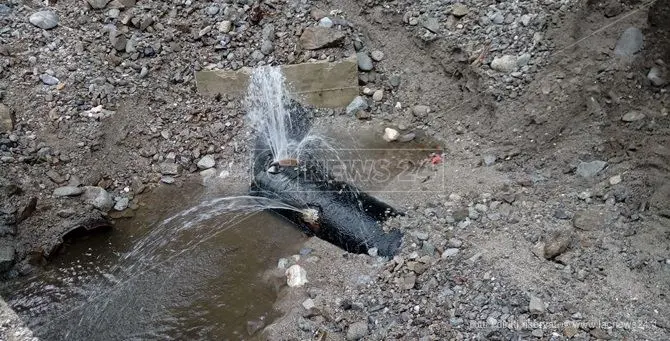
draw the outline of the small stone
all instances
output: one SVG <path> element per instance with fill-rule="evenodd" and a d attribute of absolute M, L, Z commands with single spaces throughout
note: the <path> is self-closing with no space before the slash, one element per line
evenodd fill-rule
<path fill-rule="evenodd" d="M 395 141 L 398 139 L 400 134 L 399 133 L 397 130 L 390 128 L 385 128 L 385 132 L 384 133 L 383 138 L 386 142 L 390 142 Z"/>
<path fill-rule="evenodd" d="M 563 335 L 568 338 L 572 338 L 576 335 L 577 335 L 579 331 L 576 324 L 568 324 L 564 326 L 563 331 Z"/>
<path fill-rule="evenodd" d="M 371 57 L 374 61 L 379 62 L 383 60 L 384 58 L 384 54 L 382 51 L 376 50 L 371 52 Z"/>
<path fill-rule="evenodd" d="M 9 108 L 5 104 L 0 103 L 0 133 L 9 132 L 13 130 L 14 126 L 14 118 L 12 113 Z M 10 142 L 14 135 L 10 135 Z"/>
<path fill-rule="evenodd" d="M 631 122 L 638 121 L 643 119 L 647 116 L 646 115 L 638 111 L 632 111 L 627 113 L 622 116 L 621 120 L 625 122 Z"/>
<path fill-rule="evenodd" d="M 318 25 L 322 27 L 328 28 L 332 28 L 333 26 L 334 25 L 332 20 L 328 17 L 324 17 L 320 19 Z"/>
<path fill-rule="evenodd" d="M 48 74 L 44 74 L 40 75 L 40 79 L 45 85 L 54 86 L 52 85 L 57 85 L 59 82 L 58 78 Z"/>
<path fill-rule="evenodd" d="M 455 248 L 460 248 L 463 244 L 464 243 L 460 240 L 456 238 L 450 238 L 448 241 L 447 245 L 450 247 Z"/>
<path fill-rule="evenodd" d="M 649 72 L 647 76 L 648 79 L 654 86 L 661 87 L 667 84 L 668 83 L 666 79 L 662 77 L 662 71 L 657 67 L 652 67 Z"/>
<path fill-rule="evenodd" d="M 218 30 L 223 33 L 229 33 L 232 29 L 232 22 L 227 20 L 224 20 L 219 23 L 217 27 Z"/>
<path fill-rule="evenodd" d="M 600 210 L 596 209 L 589 209 L 577 212 L 576 212 L 573 218 L 573 226 L 578 229 L 587 231 L 594 230 L 599 230 L 603 228 L 607 224 L 608 220 L 606 213 Z"/>
<path fill-rule="evenodd" d="M 346 335 L 346 341 L 356 341 L 361 339 L 368 334 L 368 323 L 365 321 L 359 321 L 349 325 Z"/>
<path fill-rule="evenodd" d="M 518 56 L 516 61 L 517 63 L 517 67 L 522 68 L 520 67 L 526 66 L 529 62 L 531 58 L 531 56 L 529 53 L 525 53 Z"/>
<path fill-rule="evenodd" d="M 496 156 L 491 154 L 488 154 L 484 156 L 483 161 L 484 165 L 488 167 L 489 167 L 495 164 L 497 158 Z"/>
<path fill-rule="evenodd" d="M 359 69 L 359 70 L 364 71 L 371 71 L 373 68 L 373 62 L 369 55 L 365 52 L 359 52 L 355 55 L 357 55 L 357 61 Z"/>
<path fill-rule="evenodd" d="M 94 186 L 85 186 L 84 191 L 82 197 L 85 203 L 93 205 L 96 208 L 104 212 L 111 210 L 114 205 L 114 202 L 110 194 L 104 189 L 100 187 Z"/>
<path fill-rule="evenodd" d="M 210 5 L 212 6 L 207 7 L 206 12 L 207 10 L 207 14 L 211 16 L 215 16 L 219 11 L 220 10 L 218 6 L 214 5 Z"/>
<path fill-rule="evenodd" d="M 264 55 L 268 55 L 272 53 L 274 51 L 274 47 L 272 42 L 269 40 L 264 40 L 261 45 L 261 49 L 260 50 Z"/>
<path fill-rule="evenodd" d="M 111 31 L 109 36 L 110 42 L 112 45 L 112 47 L 118 51 L 124 51 L 126 50 L 127 42 L 127 38 L 121 33 L 117 31 Z"/>
<path fill-rule="evenodd" d="M 573 236 L 573 232 L 572 229 L 563 229 L 554 232 L 549 236 L 545 242 L 544 251 L 544 258 L 551 259 L 565 252 L 571 244 Z"/>
<path fill-rule="evenodd" d="M 364 111 L 368 109 L 368 104 L 365 98 L 361 96 L 356 96 L 352 101 L 347 107 L 346 110 L 346 114 L 349 115 L 357 115 L 359 112 Z"/>
<path fill-rule="evenodd" d="M 317 8 L 315 8 L 311 10 L 310 14 L 313 19 L 318 21 L 319 20 L 328 15 L 329 14 L 325 11 Z"/>
<path fill-rule="evenodd" d="M 525 14 L 521 16 L 520 20 L 523 26 L 529 26 L 532 19 L 532 16 L 528 14 Z"/>
<path fill-rule="evenodd" d="M 529 306 L 528 308 L 530 313 L 533 314 L 539 315 L 544 313 L 546 309 L 544 302 L 539 298 L 535 296 L 531 296 Z"/>
<path fill-rule="evenodd" d="M 304 268 L 297 264 L 294 264 L 286 270 L 287 284 L 290 287 L 300 287 L 304 285 L 308 282 L 306 272 Z"/>
<path fill-rule="evenodd" d="M 140 72 L 139 76 L 140 78 L 144 78 L 148 75 L 149 69 L 145 66 L 143 66 Z"/>
<path fill-rule="evenodd" d="M 412 132 L 405 134 L 400 136 L 398 139 L 399 142 L 404 142 L 402 143 L 409 142 L 415 139 L 416 135 L 415 133 L 410 133 Z"/>
<path fill-rule="evenodd" d="M 498 323 L 497 319 L 494 318 L 490 316 L 491 317 L 488 317 L 486 321 L 489 326 L 496 326 Z"/>
<path fill-rule="evenodd" d="M 106 7 L 110 0 L 87 0 L 88 4 L 94 9 L 103 9 Z"/>
<path fill-rule="evenodd" d="M 163 176 L 162 178 L 161 176 L 160 182 L 163 183 L 167 184 L 171 184 L 175 183 L 176 179 L 175 181 L 174 177 L 168 176 Z"/>
<path fill-rule="evenodd" d="M 451 14 L 455 16 L 456 17 L 462 17 L 468 14 L 469 13 L 469 9 L 465 4 L 459 3 L 457 3 L 452 6 Z"/>
<path fill-rule="evenodd" d="M 622 178 L 621 175 L 617 175 L 610 177 L 609 181 L 610 185 L 616 185 L 622 182 Z"/>
<path fill-rule="evenodd" d="M 302 302 L 302 306 L 306 309 L 304 310 L 309 310 L 313 308 L 315 308 L 315 304 L 313 300 L 310 298 L 309 298 Z"/>
<path fill-rule="evenodd" d="M 423 16 L 420 21 L 420 24 L 426 29 L 434 33 L 439 33 L 440 27 L 439 21 L 436 17 Z"/>
<path fill-rule="evenodd" d="M 494 24 L 499 25 L 500 25 L 504 23 L 504 17 L 502 13 L 498 12 L 496 12 L 490 19 Z"/>
<path fill-rule="evenodd" d="M 68 197 L 81 195 L 83 193 L 83 189 L 79 187 L 67 186 L 63 186 L 65 187 L 60 187 L 55 189 L 53 193 L 54 196 L 59 197 Z"/>
<path fill-rule="evenodd" d="M 565 210 L 561 209 L 556 209 L 554 212 L 553 216 L 558 219 L 565 220 L 571 219 L 570 218 L 568 214 L 567 214 Z"/>
<path fill-rule="evenodd" d="M 428 106 L 422 105 L 415 105 L 412 109 L 412 111 L 413 115 L 419 118 L 425 118 L 428 114 L 430 112 L 430 108 Z"/>
<path fill-rule="evenodd" d="M 13 246 L 7 245 L 3 245 L 5 246 L 0 246 L 0 273 L 6 272 L 11 269 L 15 262 L 16 252 Z"/>
<path fill-rule="evenodd" d="M 383 90 L 377 90 L 373 93 L 372 97 L 373 101 L 378 102 L 382 101 L 383 97 Z"/>
<path fill-rule="evenodd" d="M 212 26 L 210 25 L 207 26 L 201 29 L 198 33 L 198 38 L 201 38 L 207 35 L 211 32 L 212 28 Z"/>
<path fill-rule="evenodd" d="M 531 335 L 535 337 L 540 338 L 544 335 L 544 333 L 542 329 L 534 329 L 531 333 Z"/>
<path fill-rule="evenodd" d="M 441 258 L 444 259 L 457 255 L 460 251 L 458 248 L 448 248 L 442 253 Z"/>
<path fill-rule="evenodd" d="M 596 176 L 600 172 L 607 166 L 607 162 L 599 160 L 588 162 L 581 162 L 577 167 L 576 173 L 581 176 L 585 178 L 590 178 Z"/>
<path fill-rule="evenodd" d="M 330 47 L 340 44 L 344 40 L 345 36 L 343 32 L 330 28 L 320 27 L 309 27 L 303 30 L 303 32 L 300 37 L 301 46 L 305 49 L 310 50 L 315 50 L 323 48 Z"/>
<path fill-rule="evenodd" d="M 164 162 L 159 165 L 160 170 L 161 174 L 166 175 L 177 175 L 179 174 L 181 170 L 181 166 L 179 164 L 172 162 Z"/>
<path fill-rule="evenodd" d="M 129 198 L 125 197 L 121 197 L 120 199 L 119 197 L 114 206 L 114 210 L 118 211 L 122 211 L 129 207 Z"/>
<path fill-rule="evenodd" d="M 209 169 L 215 166 L 216 163 L 214 158 L 210 155 L 207 155 L 203 157 L 197 162 L 197 167 L 202 170 Z"/>
<path fill-rule="evenodd" d="M 58 15 L 54 12 L 49 10 L 44 10 L 46 11 L 42 11 L 34 13 L 29 17 L 29 22 L 33 25 L 43 29 L 48 30 L 56 27 L 59 23 L 59 19 Z"/>
<path fill-rule="evenodd" d="M 516 70 L 517 66 L 517 57 L 510 55 L 504 55 L 501 57 L 495 57 L 493 61 L 492 61 L 490 65 L 492 69 L 499 72 L 510 73 Z"/>
<path fill-rule="evenodd" d="M 630 27 L 625 30 L 617 42 L 615 48 L 614 52 L 616 56 L 625 57 L 631 57 L 642 49 L 644 42 L 644 36 L 641 30 L 635 27 Z"/>
<path fill-rule="evenodd" d="M 539 258 L 541 259 L 545 259 L 545 254 L 544 250 L 546 245 L 545 244 L 545 243 L 540 241 L 533 245 L 532 249 L 531 247 L 531 252 Z"/>
<path fill-rule="evenodd" d="M 372 257 L 377 257 L 378 255 L 378 248 L 374 247 L 369 249 L 368 249 L 367 253 Z"/>

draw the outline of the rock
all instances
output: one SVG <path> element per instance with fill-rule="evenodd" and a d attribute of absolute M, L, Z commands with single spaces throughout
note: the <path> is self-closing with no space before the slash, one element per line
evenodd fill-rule
<path fill-rule="evenodd" d="M 56 27 L 59 23 L 59 19 L 58 15 L 54 12 L 49 10 L 44 10 L 46 11 L 42 11 L 34 13 L 29 17 L 29 22 L 33 25 L 43 29 L 48 30 Z"/>
<path fill-rule="evenodd" d="M 459 249 L 454 247 L 455 248 L 448 248 L 442 253 L 441 258 L 444 259 L 457 255 L 460 251 Z"/>
<path fill-rule="evenodd" d="M 271 54 L 274 50 L 274 48 L 273 43 L 269 40 L 264 40 L 261 45 L 261 46 L 260 50 L 263 55 L 267 55 Z"/>
<path fill-rule="evenodd" d="M 331 28 L 319 27 L 309 27 L 304 30 L 299 39 L 302 47 L 308 50 L 314 50 L 334 46 L 340 44 L 344 40 L 345 36 L 342 32 Z"/>
<path fill-rule="evenodd" d="M 371 57 L 374 61 L 378 62 L 382 61 L 384 57 L 384 53 L 382 51 L 376 50 L 371 52 Z"/>
<path fill-rule="evenodd" d="M 531 22 L 532 18 L 532 16 L 528 14 L 525 14 L 521 16 L 520 21 L 524 26 L 529 26 Z"/>
<path fill-rule="evenodd" d="M 551 259 L 565 252 L 571 244 L 573 236 L 573 231 L 570 229 L 560 229 L 562 230 L 555 231 L 546 239 L 544 249 L 544 258 Z"/>
<path fill-rule="evenodd" d="M 320 27 L 331 28 L 334 26 L 333 22 L 330 18 L 326 17 L 324 17 L 320 19 L 318 24 Z"/>
<path fill-rule="evenodd" d="M 214 16 L 219 13 L 219 7 L 215 5 L 210 5 L 206 10 L 207 14 L 211 16 Z"/>
<path fill-rule="evenodd" d="M 384 133 L 383 138 L 386 142 L 390 142 L 395 141 L 398 139 L 400 134 L 399 133 L 397 130 L 390 128 L 385 128 L 385 132 Z"/>
<path fill-rule="evenodd" d="M 106 212 L 112 209 L 114 202 L 111 195 L 104 189 L 100 187 L 94 186 L 86 186 L 82 189 L 84 190 L 82 198 L 85 203 L 90 204 L 101 211 Z"/>
<path fill-rule="evenodd" d="M 455 16 L 456 17 L 462 17 L 468 14 L 469 13 L 469 9 L 465 4 L 459 3 L 457 3 L 452 6 L 451 14 Z"/>
<path fill-rule="evenodd" d="M 440 27 L 439 21 L 437 18 L 428 16 L 423 16 L 420 20 L 420 22 L 421 26 L 430 31 L 434 33 L 439 33 Z"/>
<path fill-rule="evenodd" d="M 606 213 L 601 210 L 590 208 L 592 209 L 583 210 L 575 213 L 573 220 L 573 226 L 578 229 L 587 231 L 594 230 L 599 230 L 603 228 L 608 222 L 608 217 Z"/>
<path fill-rule="evenodd" d="M 539 298 L 535 296 L 531 296 L 529 305 L 528 309 L 531 314 L 539 315 L 545 313 L 546 309 L 544 302 Z"/>
<path fill-rule="evenodd" d="M 638 111 L 630 111 L 622 116 L 621 120 L 625 122 L 632 122 L 644 119 L 646 115 Z"/>
<path fill-rule="evenodd" d="M 365 98 L 361 96 L 358 96 L 354 98 L 354 100 L 347 106 L 346 111 L 346 115 L 351 115 L 358 114 L 358 112 L 367 110 L 368 106 L 368 104 Z"/>
<path fill-rule="evenodd" d="M 516 64 L 517 62 L 517 67 L 522 68 L 520 67 L 526 66 L 529 62 L 531 58 L 531 55 L 528 53 L 524 53 L 517 57 Z"/>
<path fill-rule="evenodd" d="M 428 106 L 422 105 L 415 105 L 412 109 L 412 111 L 413 115 L 419 118 L 425 118 L 428 114 L 430 112 L 430 108 Z"/>
<path fill-rule="evenodd" d="M 622 178 L 621 175 L 617 175 L 610 177 L 609 180 L 610 185 L 614 186 L 622 182 Z"/>
<path fill-rule="evenodd" d="M 216 163 L 214 158 L 210 155 L 207 155 L 203 157 L 197 162 L 197 167 L 202 170 L 209 169 L 215 166 Z"/>
<path fill-rule="evenodd" d="M 103 9 L 106 7 L 110 0 L 87 0 L 88 4 L 94 9 Z"/>
<path fill-rule="evenodd" d="M 129 207 L 129 198 L 125 197 L 120 197 L 122 198 L 116 198 L 118 199 L 115 204 L 113 208 L 117 211 L 122 211 Z"/>
<path fill-rule="evenodd" d="M 409 290 L 413 289 L 416 283 L 416 276 L 414 273 L 410 273 L 410 274 L 400 279 L 400 284 L 401 288 L 405 290 Z"/>
<path fill-rule="evenodd" d="M 227 20 L 224 20 L 219 23 L 217 27 L 218 30 L 223 33 L 229 33 L 232 29 L 232 22 Z"/>
<path fill-rule="evenodd" d="M 300 287 L 304 285 L 308 282 L 306 272 L 304 268 L 297 264 L 294 264 L 286 270 L 287 284 L 290 287 Z"/>
<path fill-rule="evenodd" d="M 570 218 L 568 214 L 567 214 L 565 210 L 561 209 L 556 209 L 554 212 L 553 216 L 558 219 L 565 220 L 571 219 Z"/>
<path fill-rule="evenodd" d="M 324 17 L 325 17 L 329 14 L 325 11 L 317 8 L 315 8 L 311 10 L 310 14 L 311 16 L 314 20 L 318 21 Z"/>
<path fill-rule="evenodd" d="M 0 246 L 0 273 L 6 272 L 11 269 L 15 262 L 16 252 L 13 246 L 7 245 L 3 245 L 5 246 Z"/>
<path fill-rule="evenodd" d="M 498 12 L 496 12 L 493 16 L 489 18 L 494 24 L 499 25 L 503 24 L 505 18 L 504 17 L 502 13 Z"/>
<path fill-rule="evenodd" d="M 58 78 L 48 74 L 44 74 L 40 75 L 40 80 L 46 85 L 52 86 L 55 85 L 59 84 L 59 82 Z"/>
<path fill-rule="evenodd" d="M 494 165 L 497 159 L 496 155 L 488 154 L 484 156 L 483 161 L 484 165 L 488 167 Z"/>
<path fill-rule="evenodd" d="M 122 52 L 126 50 L 127 43 L 127 39 L 123 34 L 119 32 L 114 30 L 115 31 L 110 31 L 109 38 L 110 42 L 112 45 L 112 47 L 118 51 Z"/>
<path fill-rule="evenodd" d="M 364 71 L 371 71 L 373 68 L 373 62 L 371 58 L 367 53 L 368 52 L 359 52 L 355 55 L 357 55 L 357 61 L 359 70 Z"/>
<path fill-rule="evenodd" d="M 546 245 L 545 244 L 544 242 L 538 242 L 531 248 L 531 252 L 539 258 L 541 259 L 545 259 L 545 254 L 544 250 Z"/>
<path fill-rule="evenodd" d="M 662 71 L 657 67 L 652 67 L 647 75 L 648 80 L 655 86 L 660 87 L 664 86 L 668 83 L 666 79 L 664 79 L 662 75 Z"/>
<path fill-rule="evenodd" d="M 5 105 L 1 103 L 0 104 L 0 133 L 10 132 L 13 130 L 14 126 L 14 117 L 12 113 L 9 108 Z"/>
<path fill-rule="evenodd" d="M 307 310 L 309 310 L 315 307 L 315 305 L 314 301 L 310 298 L 309 298 L 302 302 L 302 306 Z"/>
<path fill-rule="evenodd" d="M 161 174 L 166 175 L 177 175 L 179 174 L 181 170 L 181 166 L 179 164 L 172 162 L 164 162 L 159 165 L 160 170 Z"/>
<path fill-rule="evenodd" d="M 409 142 L 415 139 L 416 135 L 417 134 L 413 133 L 410 132 L 399 137 L 398 140 L 400 142 L 404 142 L 402 143 Z"/>
<path fill-rule="evenodd" d="M 382 101 L 383 97 L 383 90 L 377 90 L 373 93 L 372 97 L 373 101 L 378 102 Z"/>
<path fill-rule="evenodd" d="M 346 341 L 356 341 L 361 339 L 368 334 L 368 323 L 365 321 L 359 321 L 349 325 L 346 335 Z"/>
<path fill-rule="evenodd" d="M 516 70 L 517 66 L 517 57 L 510 55 L 504 55 L 501 57 L 495 57 L 493 61 L 492 61 L 490 65 L 493 70 L 500 72 L 510 73 Z"/>
<path fill-rule="evenodd" d="M 56 188 L 53 193 L 54 196 L 59 197 L 68 197 L 81 195 L 83 193 L 83 189 L 80 187 L 68 186 L 64 186 L 62 187 Z"/>
<path fill-rule="evenodd" d="M 163 176 L 162 178 L 161 176 L 160 182 L 163 183 L 168 184 L 172 184 L 176 181 L 174 177 L 168 176 Z"/>
<path fill-rule="evenodd" d="M 585 178 L 590 178 L 596 176 L 600 172 L 607 166 L 607 162 L 599 160 L 588 162 L 581 162 L 577 167 L 576 173 L 581 176 Z"/>
<path fill-rule="evenodd" d="M 644 42 L 644 36 L 641 30 L 635 27 L 630 27 L 625 30 L 617 42 L 615 47 L 614 54 L 620 57 L 631 57 L 642 49 Z"/>

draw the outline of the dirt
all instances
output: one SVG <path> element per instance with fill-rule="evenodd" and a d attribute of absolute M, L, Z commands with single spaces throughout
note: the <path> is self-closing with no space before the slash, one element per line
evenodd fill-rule
<path fill-rule="evenodd" d="M 670 144 L 667 85 L 655 85 L 647 76 L 654 67 L 667 79 L 670 56 L 668 5 L 665 1 L 538 1 L 466 3 L 469 13 L 459 19 L 449 14 L 452 6 L 431 1 L 361 2 L 347 0 L 292 2 L 247 3 L 243 0 L 227 6 L 241 10 L 208 15 L 209 3 L 143 1 L 120 11 L 119 19 L 110 18 L 109 9 L 93 10 L 81 2 L 59 1 L 48 5 L 60 15 L 60 25 L 50 31 L 33 27 L 26 18 L 44 4 L 18 0 L 9 2 L 10 14 L 0 14 L 1 99 L 15 117 L 12 131 L 0 132 L 1 246 L 16 253 L 3 276 L 14 277 L 31 273 L 57 254 L 63 235 L 82 224 L 132 215 L 144 192 L 155 186 L 179 186 L 185 179 L 200 176 L 197 161 L 206 154 L 216 158 L 217 172 L 243 173 L 248 165 L 249 143 L 240 102 L 226 98 L 202 98 L 196 92 L 192 72 L 207 67 L 236 69 L 243 65 L 296 63 L 316 59 L 341 59 L 354 53 L 359 40 L 367 52 L 380 50 L 385 55 L 372 72 L 360 72 L 360 88 L 384 89 L 384 100 L 371 103 L 368 122 L 331 110 L 315 110 L 317 124 L 339 132 L 369 127 L 381 137 L 386 126 L 401 127 L 402 132 L 418 131 L 442 143 L 445 150 L 440 166 L 426 169 L 433 175 L 409 189 L 393 182 L 375 194 L 408 213 L 387 223 L 406 232 L 402 252 L 392 260 L 346 253 L 319 240 L 309 240 L 310 255 L 297 262 L 306 269 L 309 283 L 301 288 L 281 288 L 276 306 L 284 315 L 255 337 L 274 340 L 403 339 L 597 339 L 660 340 L 670 338 L 669 302 L 670 264 Z M 301 50 L 297 42 L 302 28 L 315 24 L 315 8 L 347 21 L 340 28 L 347 36 L 342 46 L 315 51 Z M 66 184 L 103 187 L 117 202 L 128 197 L 128 210 L 104 212 L 78 197 L 54 197 L 53 190 Z M 619 57 L 613 52 L 621 35 L 629 27 L 637 27 L 645 34 L 642 49 L 631 57 Z M 129 38 L 138 37 L 138 53 L 113 50 L 105 25 L 112 23 Z M 504 55 L 517 56 L 527 52 L 531 62 L 508 73 L 492 69 L 492 60 Z M 256 58 L 269 23 L 278 34 L 272 53 Z M 155 22 L 145 29 L 120 23 L 127 13 L 152 16 Z M 606 161 L 606 167 L 588 178 L 577 173 L 578 164 L 596 160 Z M 240 33 L 224 35 L 216 30 L 221 19 L 231 20 Z M 102 118 L 80 116 L 98 105 L 114 113 Z M 44 85 L 40 77 L 50 69 L 63 85 Z M 621 117 L 633 111 L 644 114 L 644 118 L 626 123 Z M 431 107 L 427 115 L 413 113 L 415 104 Z M 283 269 L 273 269 L 269 275 L 282 283 Z M 498 13 L 504 18 L 501 24 L 487 23 Z M 307 311 L 303 304 L 309 297 L 315 306 Z M 521 23 L 523 14 L 530 14 L 529 25 Z M 436 18 L 439 30 L 430 25 Z"/>

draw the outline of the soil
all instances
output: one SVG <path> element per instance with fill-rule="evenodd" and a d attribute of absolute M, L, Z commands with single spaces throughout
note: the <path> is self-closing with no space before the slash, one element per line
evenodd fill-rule
<path fill-rule="evenodd" d="M 177 186 L 200 173 L 198 161 L 207 154 L 216 160 L 216 173 L 245 173 L 251 149 L 241 101 L 228 97 L 206 98 L 197 94 L 193 72 L 205 68 L 237 69 L 243 66 L 296 63 L 317 59 L 339 60 L 360 51 L 383 51 L 372 72 L 360 72 L 361 94 L 384 89 L 382 101 L 369 100 L 366 115 L 345 115 L 343 110 L 314 110 L 316 123 L 337 133 L 368 128 L 381 139 L 386 126 L 423 134 L 440 142 L 445 150 L 439 165 L 423 169 L 432 175 L 410 189 L 397 182 L 372 193 L 408 213 L 387 223 L 406 232 L 401 254 L 391 260 L 348 254 L 315 238 L 308 241 L 309 256 L 289 258 L 306 268 L 308 283 L 300 288 L 281 287 L 276 306 L 284 315 L 254 336 L 263 340 L 326 340 L 595 339 L 670 340 L 670 124 L 667 85 L 648 75 L 652 69 L 667 79 L 670 56 L 670 4 L 664 1 L 611 0 L 586 2 L 542 0 L 503 2 L 481 0 L 465 3 L 467 12 L 463 17 L 452 2 L 420 1 L 231 1 L 211 2 L 113 1 L 98 10 L 83 2 L 11 0 L 0 9 L 0 97 L 12 127 L 0 133 L 0 245 L 7 278 L 33 273 L 58 254 L 64 237 L 77 228 L 94 229 L 133 213 L 145 192 L 156 186 Z M 302 50 L 298 42 L 303 28 L 315 25 L 322 15 L 338 19 L 334 28 L 346 34 L 342 45 L 316 51 Z M 82 196 L 60 197 L 53 190 L 65 186 L 105 189 L 118 211 Z M 644 43 L 629 56 L 618 55 L 618 41 L 629 26 L 642 30 Z M 49 31 L 32 25 L 27 18 L 43 8 L 57 12 L 60 24 Z M 136 44 L 116 49 L 118 33 Z M 284 270 L 278 267 L 267 274 L 283 283 Z M 503 54 L 516 62 L 507 69 L 500 66 Z M 604 168 L 592 170 L 593 161 L 603 161 Z M 234 30 L 227 33 L 222 21 L 230 21 Z M 428 112 L 416 109 L 416 104 L 430 107 Z"/>

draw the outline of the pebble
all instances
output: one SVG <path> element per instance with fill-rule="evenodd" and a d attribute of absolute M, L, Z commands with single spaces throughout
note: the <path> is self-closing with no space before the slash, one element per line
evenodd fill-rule
<path fill-rule="evenodd" d="M 100 187 L 94 186 L 85 186 L 84 191 L 82 197 L 85 203 L 93 205 L 96 208 L 104 212 L 111 210 L 114 205 L 114 202 L 111 195 L 104 189 Z"/>
<path fill-rule="evenodd" d="M 274 48 L 273 43 L 269 40 L 264 40 L 261 45 L 261 46 L 260 50 L 263 55 L 267 55 L 271 54 L 274 50 Z"/>
<path fill-rule="evenodd" d="M 328 17 L 324 17 L 320 19 L 318 25 L 322 27 L 328 28 L 332 28 L 333 26 L 334 25 L 332 20 Z"/>
<path fill-rule="evenodd" d="M 161 182 L 167 184 L 171 184 L 175 183 L 176 180 L 171 176 L 162 176 L 160 180 Z"/>
<path fill-rule="evenodd" d="M 539 298 L 535 296 L 531 296 L 529 305 L 528 309 L 531 314 L 539 315 L 544 313 L 546 309 L 544 302 Z"/>
<path fill-rule="evenodd" d="M 594 230 L 599 230 L 603 228 L 607 224 L 608 218 L 605 212 L 595 208 L 590 208 L 592 209 L 583 210 L 575 213 L 573 220 L 573 226 L 578 229 L 587 231 Z"/>
<path fill-rule="evenodd" d="M 316 26 L 318 27 L 309 27 L 304 29 L 300 37 L 300 43 L 303 48 L 309 50 L 314 50 L 334 46 L 341 43 L 345 39 L 345 34 L 335 29 Z"/>
<path fill-rule="evenodd" d="M 145 78 L 148 74 L 149 70 L 148 69 L 146 66 L 143 66 L 141 69 L 139 76 L 141 78 Z"/>
<path fill-rule="evenodd" d="M 484 165 L 488 167 L 494 165 L 497 159 L 496 155 L 488 154 L 484 156 L 483 161 Z"/>
<path fill-rule="evenodd" d="M 57 85 L 59 82 L 58 78 L 48 74 L 44 74 L 40 75 L 40 79 L 45 85 L 54 86 L 52 85 Z"/>
<path fill-rule="evenodd" d="M 353 115 L 358 114 L 358 112 L 367 110 L 368 106 L 368 104 L 365 98 L 361 96 L 356 96 L 352 101 L 347 107 L 346 110 L 346 114 L 349 115 Z"/>
<path fill-rule="evenodd" d="M 460 251 L 458 248 L 448 248 L 442 253 L 441 258 L 444 259 L 457 255 Z"/>
<path fill-rule="evenodd" d="M 302 306 L 303 306 L 305 310 L 309 310 L 313 308 L 316 306 L 314 302 L 311 298 L 307 298 L 306 300 L 302 302 Z"/>
<path fill-rule="evenodd" d="M 631 122 L 638 121 L 643 119 L 647 116 L 646 115 L 638 111 L 630 111 L 622 116 L 621 120 L 625 122 Z"/>
<path fill-rule="evenodd" d="M 423 16 L 420 22 L 423 27 L 428 30 L 434 33 L 439 33 L 440 27 L 439 21 L 437 18 L 428 16 Z"/>
<path fill-rule="evenodd" d="M 413 133 L 410 132 L 399 137 L 398 140 L 400 142 L 404 142 L 402 143 L 409 142 L 415 139 L 416 135 L 417 134 Z"/>
<path fill-rule="evenodd" d="M 109 38 L 110 42 L 112 45 L 112 47 L 118 51 L 125 51 L 126 49 L 127 43 L 128 41 L 126 37 L 121 33 L 117 31 L 110 31 Z"/>
<path fill-rule="evenodd" d="M 383 90 L 377 90 L 373 93 L 372 98 L 375 102 L 379 102 L 382 101 L 383 97 Z"/>
<path fill-rule="evenodd" d="M 103 9 L 106 7 L 110 0 L 87 0 L 88 4 L 94 9 Z"/>
<path fill-rule="evenodd" d="M 616 185 L 622 182 L 622 178 L 621 175 L 617 175 L 610 177 L 609 180 L 610 185 Z"/>
<path fill-rule="evenodd" d="M 114 210 L 118 211 L 122 211 L 129 207 L 129 198 L 125 197 L 119 197 L 114 206 Z"/>
<path fill-rule="evenodd" d="M 181 166 L 179 164 L 172 162 L 164 162 L 159 165 L 160 170 L 161 174 L 166 175 L 177 175 L 179 174 L 181 170 Z"/>
<path fill-rule="evenodd" d="M 386 142 L 390 142 L 395 141 L 398 139 L 400 134 L 399 133 L 397 130 L 390 128 L 385 128 L 385 132 L 384 133 L 383 138 Z"/>
<path fill-rule="evenodd" d="M 33 25 L 43 29 L 48 30 L 56 27 L 59 23 L 59 19 L 58 15 L 54 12 L 49 10 L 44 10 L 46 11 L 42 11 L 34 13 L 29 17 L 29 22 Z"/>
<path fill-rule="evenodd" d="M 635 27 L 628 27 L 623 33 L 617 42 L 615 48 L 614 52 L 616 56 L 625 57 L 631 57 L 642 49 L 644 42 L 644 36 L 641 30 Z"/>
<path fill-rule="evenodd" d="M 500 12 L 496 12 L 493 16 L 489 18 L 494 24 L 499 25 L 503 24 L 504 20 L 504 16 Z"/>
<path fill-rule="evenodd" d="M 544 249 L 544 258 L 550 259 L 555 257 L 565 252 L 571 244 L 573 236 L 573 232 L 572 229 L 563 229 L 554 232 L 549 236 L 545 242 Z"/>
<path fill-rule="evenodd" d="M 209 169 L 215 166 L 216 163 L 214 158 L 210 155 L 207 155 L 203 157 L 197 162 L 197 167 L 202 170 Z"/>
<path fill-rule="evenodd" d="M 218 6 L 214 5 L 210 5 L 212 6 L 207 7 L 207 14 L 211 16 L 215 16 L 219 11 L 220 10 Z"/>
<path fill-rule="evenodd" d="M 455 16 L 456 17 L 462 17 L 468 14 L 469 13 L 469 9 L 465 4 L 459 3 L 457 3 L 452 6 L 451 14 Z"/>
<path fill-rule="evenodd" d="M 286 270 L 287 284 L 290 287 L 300 287 L 304 285 L 308 282 L 306 272 L 304 268 L 297 264 L 294 264 Z"/>
<path fill-rule="evenodd" d="M 570 217 L 565 210 L 561 209 L 556 209 L 553 214 L 554 218 L 563 220 L 567 220 L 571 218 Z"/>
<path fill-rule="evenodd" d="M 349 325 L 346 335 L 346 341 L 356 341 L 361 339 L 368 334 L 368 323 L 365 321 L 359 321 Z"/>
<path fill-rule="evenodd" d="M 82 194 L 83 193 L 83 189 L 79 187 L 69 186 L 62 186 L 64 187 L 59 187 L 54 190 L 53 195 L 59 197 L 64 197 L 77 196 Z"/>
<path fill-rule="evenodd" d="M 588 162 L 581 162 L 577 167 L 576 173 L 581 176 L 585 178 L 590 178 L 596 176 L 600 172 L 607 166 L 607 162 L 599 160 Z"/>
<path fill-rule="evenodd" d="M 384 54 L 382 51 L 376 50 L 371 52 L 371 57 L 374 61 L 379 62 L 383 60 L 384 58 Z"/>
<path fill-rule="evenodd" d="M 662 73 L 660 69 L 657 67 L 652 67 L 647 75 L 648 80 L 655 86 L 660 87 L 661 87 L 667 84 L 667 80 L 662 77 Z"/>
<path fill-rule="evenodd" d="M 368 52 L 359 52 L 355 55 L 357 55 L 357 61 L 359 70 L 364 71 L 371 71 L 373 68 L 373 62 L 371 58 L 367 53 Z"/>
<path fill-rule="evenodd" d="M 232 22 L 227 20 L 224 20 L 219 23 L 217 27 L 218 30 L 223 33 L 229 33 L 232 29 Z"/>
<path fill-rule="evenodd" d="M 412 111 L 413 115 L 419 118 L 425 118 L 428 114 L 430 112 L 430 108 L 428 106 L 422 105 L 415 105 L 412 109 Z"/>
<path fill-rule="evenodd" d="M 510 73 L 516 70 L 517 66 L 517 57 L 510 55 L 504 55 L 501 57 L 495 57 L 493 61 L 492 61 L 490 65 L 493 70 L 500 72 Z"/>

